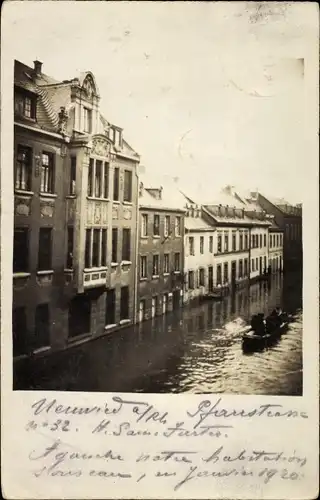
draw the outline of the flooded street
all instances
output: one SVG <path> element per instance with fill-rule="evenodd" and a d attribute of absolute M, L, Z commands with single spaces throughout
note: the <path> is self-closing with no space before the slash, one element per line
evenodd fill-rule
<path fill-rule="evenodd" d="M 33 363 L 16 365 L 14 375 L 15 389 L 32 389 L 90 391 L 146 392 L 163 393 L 207 393 L 297 395 L 302 395 L 302 294 L 301 277 L 295 274 L 273 276 L 270 283 L 257 283 L 250 286 L 250 295 L 247 288 L 237 291 L 233 297 L 229 296 L 220 302 L 208 302 L 195 306 L 187 306 L 175 312 L 144 323 L 136 327 L 123 330 Z M 277 305 L 294 315 L 294 320 L 277 344 L 261 352 L 243 355 L 239 327 L 240 319 L 261 311 L 267 314 Z"/>

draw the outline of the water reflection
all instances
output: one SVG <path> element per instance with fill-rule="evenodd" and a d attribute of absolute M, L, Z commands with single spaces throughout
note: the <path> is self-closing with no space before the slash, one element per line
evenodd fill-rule
<path fill-rule="evenodd" d="M 301 280 L 296 275 L 286 276 L 283 283 L 283 276 L 273 276 L 271 283 L 256 283 L 248 289 L 239 290 L 233 296 L 225 297 L 222 302 L 208 302 L 196 307 L 186 307 L 173 313 L 155 318 L 134 328 L 123 330 L 55 356 L 38 362 L 31 367 L 22 367 L 16 374 L 16 388 L 49 389 L 58 390 L 164 392 L 268 394 L 302 394 L 302 331 Z M 246 356 L 242 352 L 239 326 L 244 318 L 261 311 L 267 314 L 278 304 L 288 311 L 296 316 L 288 331 L 277 344 L 262 352 Z"/>

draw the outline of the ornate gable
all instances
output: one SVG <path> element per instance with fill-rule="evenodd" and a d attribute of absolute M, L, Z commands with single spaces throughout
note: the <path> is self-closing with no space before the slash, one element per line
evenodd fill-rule
<path fill-rule="evenodd" d="M 108 157 L 110 153 L 111 143 L 111 142 L 108 138 L 100 134 L 95 136 L 92 139 L 92 145 L 91 154 L 97 156 Z"/>
<path fill-rule="evenodd" d="M 88 100 L 90 101 L 91 100 L 95 97 L 99 97 L 99 91 L 94 77 L 92 73 L 91 72 L 87 72 L 82 75 L 82 76 L 80 80 L 80 84 L 82 88 L 83 92 Z"/>

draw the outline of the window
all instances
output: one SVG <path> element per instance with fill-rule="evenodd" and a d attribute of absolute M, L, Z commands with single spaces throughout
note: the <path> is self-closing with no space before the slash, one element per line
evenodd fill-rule
<path fill-rule="evenodd" d="M 104 165 L 104 192 L 103 194 L 106 199 L 109 197 L 109 163 L 105 162 Z"/>
<path fill-rule="evenodd" d="M 232 234 L 232 251 L 236 251 L 236 234 Z"/>
<path fill-rule="evenodd" d="M 243 276 L 243 262 L 241 259 L 239 262 L 239 278 L 242 278 Z"/>
<path fill-rule="evenodd" d="M 244 259 L 244 276 L 246 277 L 248 274 L 248 259 Z"/>
<path fill-rule="evenodd" d="M 145 256 L 141 256 L 140 259 L 140 278 L 146 278 L 147 276 L 147 257 Z"/>
<path fill-rule="evenodd" d="M 222 251 L 222 235 L 220 234 L 218 234 L 218 242 L 217 249 L 218 253 L 221 253 Z"/>
<path fill-rule="evenodd" d="M 245 234 L 245 249 L 248 249 L 248 234 Z"/>
<path fill-rule="evenodd" d="M 15 228 L 14 231 L 13 257 L 13 273 L 23 272 L 27 272 L 29 265 L 29 253 L 28 228 Z"/>
<path fill-rule="evenodd" d="M 26 342 L 27 336 L 27 328 L 26 311 L 25 307 L 19 307 L 12 310 L 12 323 L 13 345 L 13 356 L 15 357 L 21 355 L 26 354 L 27 348 Z"/>
<path fill-rule="evenodd" d="M 257 272 L 259 269 L 259 262 L 258 258 L 256 258 L 256 261 L 255 268 Z"/>
<path fill-rule="evenodd" d="M 46 302 L 45 304 L 40 304 L 36 307 L 35 316 L 35 338 L 34 345 L 35 349 L 51 345 L 50 344 L 50 325 L 49 306 Z"/>
<path fill-rule="evenodd" d="M 276 235 L 273 235 L 273 247 L 276 247 Z"/>
<path fill-rule="evenodd" d="M 32 163 L 32 150 L 31 148 L 18 145 L 17 152 L 16 164 L 15 179 L 15 189 L 26 190 L 31 190 Z"/>
<path fill-rule="evenodd" d="M 100 198 L 102 193 L 101 191 L 102 169 L 102 161 L 100 160 L 95 160 L 95 176 L 94 195 L 95 197 Z"/>
<path fill-rule="evenodd" d="M 158 297 L 156 296 L 154 297 L 152 297 L 151 315 L 152 319 L 153 318 L 156 316 L 158 307 Z"/>
<path fill-rule="evenodd" d="M 76 184 L 76 158 L 75 156 L 71 156 L 70 161 L 70 169 L 69 188 L 69 195 L 75 195 L 76 191 L 75 192 Z"/>
<path fill-rule="evenodd" d="M 92 130 L 92 111 L 89 109 L 84 107 L 83 110 L 83 129 L 85 133 L 89 133 L 90 134 Z"/>
<path fill-rule="evenodd" d="M 153 228 L 153 235 L 155 236 L 159 236 L 160 234 L 160 216 L 156 214 L 154 215 Z"/>
<path fill-rule="evenodd" d="M 87 195 L 89 196 L 93 196 L 93 172 L 94 162 L 93 158 L 90 158 L 89 162 L 88 173 L 88 180 Z"/>
<path fill-rule="evenodd" d="M 131 233 L 129 228 L 123 228 L 123 230 L 122 237 L 123 235 L 122 242 L 122 260 L 125 261 L 130 261 L 131 255 L 130 249 L 131 243 Z"/>
<path fill-rule="evenodd" d="M 261 249 L 262 247 L 262 234 L 260 234 L 259 239 L 259 245 Z"/>
<path fill-rule="evenodd" d="M 272 248 L 272 235 L 269 235 L 269 248 Z"/>
<path fill-rule="evenodd" d="M 204 237 L 202 236 L 200 236 L 200 254 L 203 254 L 204 252 Z"/>
<path fill-rule="evenodd" d="M 124 193 L 123 200 L 126 202 L 132 202 L 132 171 L 126 170 L 125 169 L 124 176 Z"/>
<path fill-rule="evenodd" d="M 99 260 L 100 240 L 100 230 L 98 229 L 93 229 L 93 234 L 92 253 L 92 267 L 99 267 Z"/>
<path fill-rule="evenodd" d="M 199 271 L 199 286 L 205 286 L 205 273 L 203 268 L 202 267 Z"/>
<path fill-rule="evenodd" d="M 20 93 L 15 93 L 14 103 L 15 105 L 15 113 L 22 116 L 33 119 L 37 118 L 36 117 L 36 98 L 34 97 L 24 95 Z"/>
<path fill-rule="evenodd" d="M 130 319 L 129 318 L 129 287 L 127 286 L 123 286 L 125 287 L 121 287 L 120 307 L 120 320 Z"/>
<path fill-rule="evenodd" d="M 228 252 L 228 245 L 229 241 L 228 234 L 225 234 L 224 239 L 224 251 L 227 252 Z"/>
<path fill-rule="evenodd" d="M 68 269 L 72 269 L 73 267 L 73 244 L 74 232 L 73 227 L 68 227 L 67 232 L 67 251 L 66 268 Z"/>
<path fill-rule="evenodd" d="M 153 255 L 153 262 L 152 275 L 155 276 L 159 276 L 159 255 Z"/>
<path fill-rule="evenodd" d="M 240 248 L 239 248 L 241 252 L 243 249 L 243 234 L 240 234 L 240 239 L 239 244 Z"/>
<path fill-rule="evenodd" d="M 251 248 L 254 248 L 255 246 L 255 238 L 253 234 L 251 237 Z"/>
<path fill-rule="evenodd" d="M 44 152 L 43 151 L 42 156 L 41 176 L 40 183 L 40 191 L 46 193 L 54 193 L 54 158 L 52 153 Z"/>
<path fill-rule="evenodd" d="M 188 274 L 188 288 L 190 289 L 194 289 L 195 287 L 194 271 L 189 271 Z"/>
<path fill-rule="evenodd" d="M 38 259 L 38 270 L 51 270 L 52 268 L 52 228 L 40 228 L 39 235 Z"/>
<path fill-rule="evenodd" d="M 115 302 L 116 304 L 115 295 L 115 289 L 109 289 L 107 290 L 106 301 L 106 311 L 105 324 L 108 325 L 115 324 Z"/>
<path fill-rule="evenodd" d="M 189 253 L 190 255 L 194 255 L 195 254 L 194 247 L 194 237 L 189 237 Z"/>
<path fill-rule="evenodd" d="M 180 253 L 175 253 L 174 256 L 174 271 L 179 272 L 180 270 Z"/>
<path fill-rule="evenodd" d="M 107 229 L 102 229 L 101 240 L 101 266 L 107 266 Z"/>
<path fill-rule="evenodd" d="M 209 236 L 209 252 L 212 253 L 213 253 L 213 236 Z"/>
<path fill-rule="evenodd" d="M 142 214 L 141 225 L 141 235 L 142 237 L 146 237 L 148 234 L 148 215 L 146 214 Z"/>
<path fill-rule="evenodd" d="M 226 263 L 228 262 L 224 263 L 224 283 L 227 283 L 228 281 L 228 263 Z"/>
<path fill-rule="evenodd" d="M 255 270 L 255 264 L 254 266 L 255 262 L 254 259 L 251 259 L 251 272 L 254 272 Z"/>
<path fill-rule="evenodd" d="M 165 273 L 169 273 L 169 254 L 164 254 L 164 267 L 163 272 Z"/>
<path fill-rule="evenodd" d="M 114 167 L 114 171 L 113 188 L 113 200 L 115 201 L 119 201 L 119 169 L 117 166 L 115 169 Z"/>
<path fill-rule="evenodd" d="M 265 248 L 267 244 L 266 241 L 266 234 L 264 234 L 264 246 Z"/>
<path fill-rule="evenodd" d="M 181 217 L 175 217 L 175 236 L 180 236 L 181 234 Z"/>
<path fill-rule="evenodd" d="M 118 247 L 118 230 L 117 228 L 113 228 L 112 231 L 112 262 L 117 263 L 118 261 L 117 251 Z"/>
<path fill-rule="evenodd" d="M 259 246 L 259 235 L 256 235 L 256 240 L 255 247 L 258 248 Z"/>
<path fill-rule="evenodd" d="M 92 233 L 91 229 L 86 229 L 85 248 L 85 268 L 90 268 L 91 266 L 91 239 Z"/>
<path fill-rule="evenodd" d="M 164 235 L 165 237 L 169 236 L 170 226 L 170 216 L 165 216 L 164 223 Z"/>
<path fill-rule="evenodd" d="M 81 295 L 76 295 L 71 301 L 69 307 L 69 338 L 73 338 L 80 335 L 89 334 L 91 329 L 91 302 L 89 297 L 85 294 Z"/>
<path fill-rule="evenodd" d="M 217 267 L 217 285 L 221 285 L 222 283 L 222 273 L 221 264 L 218 264 Z"/>

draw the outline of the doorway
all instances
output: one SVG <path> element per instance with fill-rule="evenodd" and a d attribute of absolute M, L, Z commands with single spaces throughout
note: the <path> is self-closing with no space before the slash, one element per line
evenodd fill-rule
<path fill-rule="evenodd" d="M 213 291 L 213 266 L 209 266 L 208 269 L 208 291 L 211 292 Z"/>

